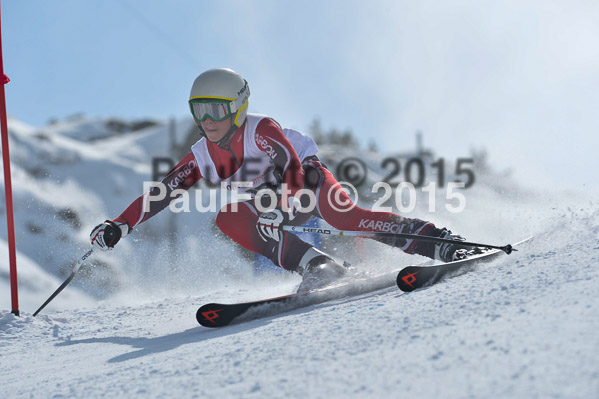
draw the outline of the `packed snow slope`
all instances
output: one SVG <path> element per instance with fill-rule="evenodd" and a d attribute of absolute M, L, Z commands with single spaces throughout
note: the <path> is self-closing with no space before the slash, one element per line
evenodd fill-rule
<path fill-rule="evenodd" d="M 35 180 L 23 165 L 15 195 L 40 213 L 19 211 L 17 222 L 25 218 L 39 229 L 20 231 L 21 237 L 38 241 L 18 244 L 27 266 L 23 277 L 29 287 L 22 295 L 36 297 L 23 303 L 21 317 L 10 314 L 7 299 L 3 298 L 0 317 L 0 395 L 7 398 L 110 397 L 285 398 L 366 398 L 401 397 L 436 398 L 599 398 L 599 200 L 587 193 L 564 193 L 557 190 L 532 191 L 498 174 L 477 170 L 477 184 L 464 192 L 468 204 L 458 215 L 447 211 L 445 192 L 437 191 L 435 212 L 429 210 L 428 194 L 419 193 L 419 204 L 410 215 L 431 220 L 473 240 L 505 245 L 534 234 L 535 240 L 511 255 L 505 255 L 471 273 L 441 282 L 432 287 L 404 295 L 395 287 L 215 330 L 197 326 L 195 311 L 203 303 L 253 300 L 293 292 L 300 280 L 296 275 L 273 272 L 252 273 L 252 264 L 225 239 L 219 238 L 198 215 L 177 215 L 176 250 L 160 240 L 159 229 L 140 230 L 102 258 L 116 277 L 104 286 L 92 268 L 58 296 L 56 306 L 33 318 L 35 299 L 41 303 L 63 278 L 46 256 L 56 242 L 69 242 L 70 248 L 60 261 L 79 257 L 95 218 L 115 216 L 140 189 L 123 184 L 115 193 L 119 204 L 102 202 L 101 193 L 121 181 L 147 176 L 143 158 L 135 160 L 134 153 L 166 131 L 162 125 L 130 135 L 111 136 L 99 141 L 97 131 L 89 142 L 57 130 L 51 142 L 80 154 L 70 160 L 87 182 L 72 178 L 56 164 L 45 165 L 51 173 L 63 173 L 64 178 Z M 368 272 L 386 271 L 425 260 L 376 243 L 347 238 L 323 243 L 327 250 Z M 57 241 L 70 222 L 52 216 L 64 188 L 72 198 L 71 208 L 79 212 L 82 226 Z M 88 163 L 104 157 L 105 176 L 82 172 Z M 384 156 L 364 152 L 359 155 L 366 163 L 379 163 Z M 56 195 L 57 199 L 33 196 L 39 184 Z M 324 148 L 322 156 L 333 158 L 340 150 Z M 113 143 L 128 140 L 127 152 Z M 101 145 L 111 149 L 112 157 L 101 151 Z M 40 151 L 32 139 L 29 151 Z M 13 134 L 27 129 L 13 125 Z M 202 244 L 207 240 L 217 243 L 212 248 Z M 5 261 L 0 276 L 7 280 Z"/>

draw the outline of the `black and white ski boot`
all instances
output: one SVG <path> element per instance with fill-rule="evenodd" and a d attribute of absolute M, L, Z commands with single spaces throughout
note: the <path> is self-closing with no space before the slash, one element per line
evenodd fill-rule
<path fill-rule="evenodd" d="M 459 244 L 459 243 L 466 240 L 465 238 L 459 235 L 454 235 L 450 230 L 444 230 L 442 234 L 438 237 L 440 238 L 454 240 L 456 243 L 436 243 L 435 248 L 434 259 L 439 260 L 446 263 L 467 258 L 471 251 L 468 251 L 468 247 Z"/>
<path fill-rule="evenodd" d="M 302 292 L 309 291 L 327 286 L 336 280 L 343 277 L 347 274 L 347 268 L 339 264 L 328 256 L 324 255 L 319 255 L 310 260 L 303 271 L 301 284 L 298 288 L 297 292 Z"/>

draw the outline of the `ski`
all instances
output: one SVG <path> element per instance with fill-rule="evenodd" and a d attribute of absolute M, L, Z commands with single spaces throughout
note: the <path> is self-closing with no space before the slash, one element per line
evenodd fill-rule
<path fill-rule="evenodd" d="M 433 266 L 409 266 L 402 269 L 398 274 L 396 280 L 397 285 L 403 292 L 410 292 L 420 288 L 431 286 L 444 279 L 464 274 L 475 269 L 478 265 L 492 261 L 505 252 L 497 249 L 483 249 L 482 253 L 474 255 L 465 259 Z M 530 241 L 534 238 L 529 237 L 513 245 L 515 247 Z"/>
<path fill-rule="evenodd" d="M 275 316 L 282 313 L 326 302 L 364 294 L 391 287 L 397 284 L 402 290 L 407 292 L 433 284 L 446 277 L 464 273 L 471 270 L 478 264 L 491 261 L 504 252 L 497 249 L 492 249 L 464 260 L 442 264 L 437 266 L 409 266 L 389 272 L 375 276 L 342 281 L 333 286 L 277 297 L 241 303 L 209 303 L 200 307 L 196 313 L 196 319 L 203 327 L 217 328 L 261 318 Z M 518 246 L 532 239 L 531 237 L 513 245 Z"/>
<path fill-rule="evenodd" d="M 333 300 L 354 296 L 376 291 L 394 286 L 398 270 L 382 274 L 354 280 L 348 282 L 342 281 L 335 285 L 311 291 L 302 292 L 278 297 L 249 302 L 229 304 L 211 303 L 201 306 L 196 313 L 196 320 L 204 327 L 220 327 L 260 318 L 273 316 L 296 309 L 318 304 Z"/>

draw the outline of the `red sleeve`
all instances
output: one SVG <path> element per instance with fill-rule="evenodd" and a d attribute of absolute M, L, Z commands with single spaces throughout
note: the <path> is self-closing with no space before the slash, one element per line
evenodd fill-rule
<path fill-rule="evenodd" d="M 148 200 L 151 195 L 156 197 L 160 195 L 160 188 L 154 187 L 131 203 L 127 209 L 113 221 L 120 223 L 127 223 L 130 232 L 134 227 L 150 218 L 158 213 L 168 206 L 171 201 L 178 197 L 171 197 L 171 193 L 175 190 L 180 189 L 187 190 L 200 180 L 202 176 L 193 153 L 189 152 L 178 164 L 161 179 L 162 189 L 167 191 L 163 199 L 154 201 Z M 144 213 L 144 201 L 146 204 L 146 209 Z"/>
<path fill-rule="evenodd" d="M 275 121 L 269 118 L 264 118 L 257 124 L 255 137 L 258 148 L 265 152 L 272 159 L 275 166 L 275 174 L 279 177 L 282 184 L 285 183 L 291 192 L 290 196 L 294 196 L 296 192 L 304 187 L 304 174 L 299 157 L 293 146 L 284 134 L 279 124 Z"/>

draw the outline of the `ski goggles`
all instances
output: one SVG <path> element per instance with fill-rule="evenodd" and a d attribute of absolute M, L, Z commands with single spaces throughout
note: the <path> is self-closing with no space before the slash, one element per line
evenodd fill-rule
<path fill-rule="evenodd" d="M 230 103 L 229 101 L 202 99 L 195 99 L 189 101 L 191 113 L 196 121 L 201 122 L 205 121 L 208 118 L 216 122 L 222 121 L 228 118 L 232 113 Z"/>

